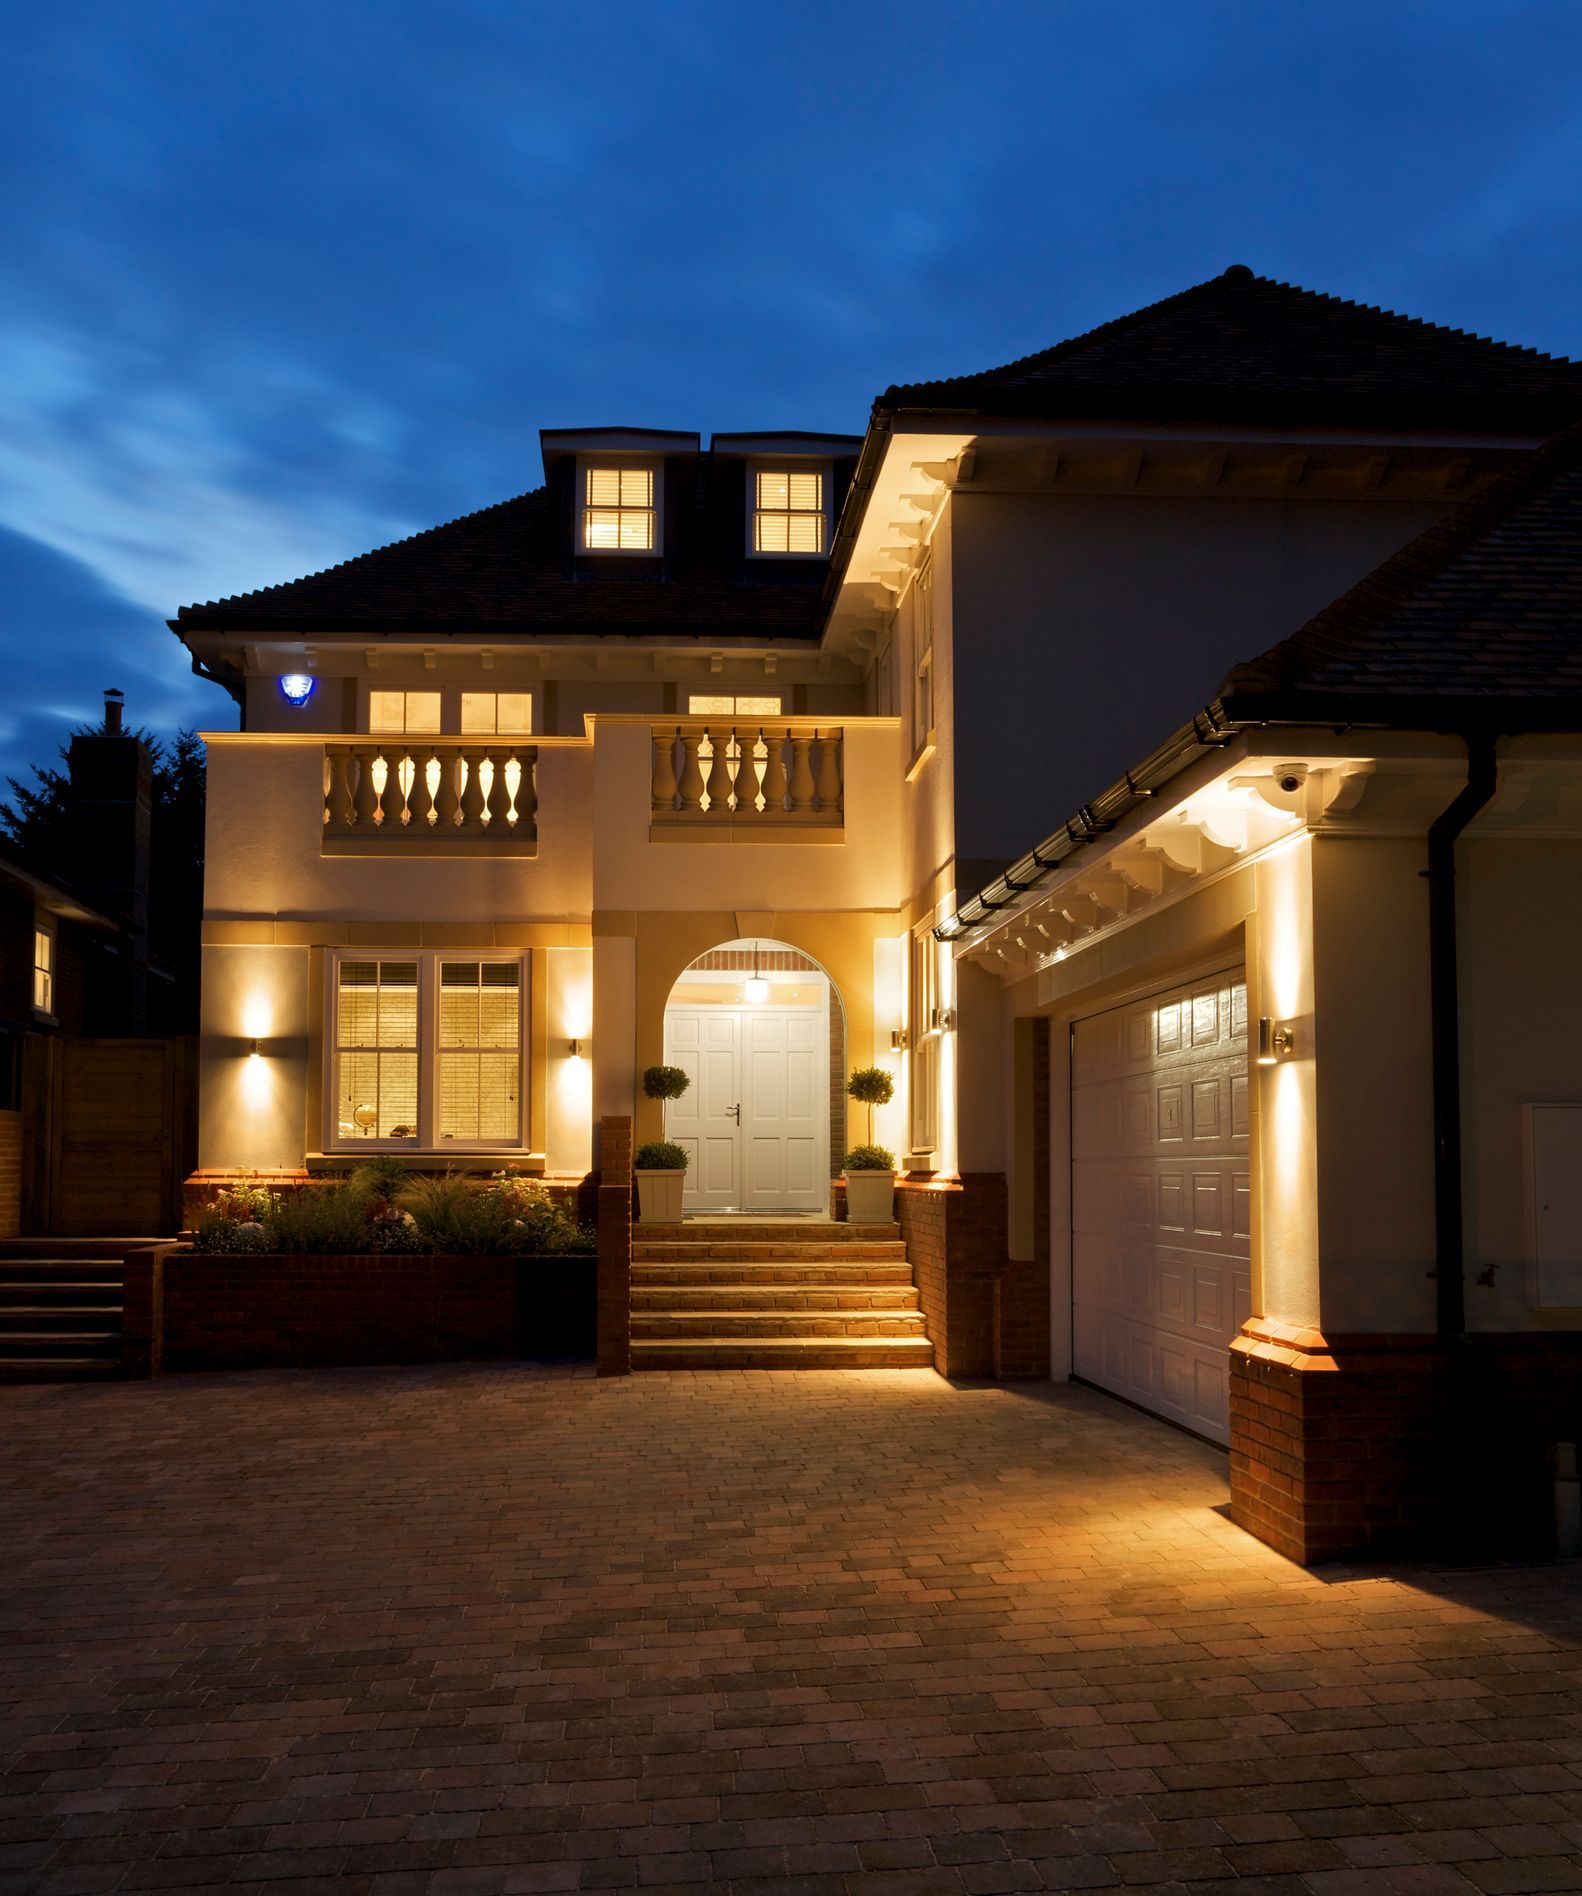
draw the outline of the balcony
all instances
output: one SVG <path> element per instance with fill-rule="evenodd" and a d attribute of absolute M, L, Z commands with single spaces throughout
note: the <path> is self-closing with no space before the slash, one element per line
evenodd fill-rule
<path fill-rule="evenodd" d="M 844 732 L 840 723 L 783 718 L 720 719 L 687 717 L 652 724 L 651 829 L 672 841 L 690 835 L 736 840 L 803 833 L 811 840 L 837 840 L 844 826 Z"/>
<path fill-rule="evenodd" d="M 537 746 L 502 741 L 383 737 L 324 745 L 322 853 L 326 855 L 487 855 L 530 856 L 537 854 Z"/>

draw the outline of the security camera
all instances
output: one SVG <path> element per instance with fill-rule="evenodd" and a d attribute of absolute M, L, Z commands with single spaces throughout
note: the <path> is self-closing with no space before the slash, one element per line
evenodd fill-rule
<path fill-rule="evenodd" d="M 1274 771 L 1275 780 L 1279 790 L 1286 795 L 1293 795 L 1300 791 L 1306 783 L 1308 775 L 1308 767 L 1305 763 L 1294 762 L 1280 765 Z"/>

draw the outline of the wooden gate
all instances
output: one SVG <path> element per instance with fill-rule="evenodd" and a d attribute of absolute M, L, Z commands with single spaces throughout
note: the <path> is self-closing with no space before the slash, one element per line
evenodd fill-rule
<path fill-rule="evenodd" d="M 151 1236 L 172 1234 L 181 1228 L 181 1184 L 195 1161 L 195 1042 L 191 1039 L 122 1039 L 31 1036 L 26 1050 L 24 1078 L 24 1230 L 54 1236 Z"/>

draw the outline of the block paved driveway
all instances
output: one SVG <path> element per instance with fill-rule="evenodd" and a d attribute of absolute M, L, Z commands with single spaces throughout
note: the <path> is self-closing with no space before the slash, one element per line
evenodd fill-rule
<path fill-rule="evenodd" d="M 695 1887 L 862 1896 L 1096 1888 L 1357 1892 L 1582 1890 L 1582 1602 L 1575 1568 L 1300 1572 L 1226 1522 L 1222 1457 L 1101 1397 L 1075 1389 L 953 1388 L 929 1373 L 651 1374 L 618 1383 L 492 1366 L 176 1378 L 159 1384 L 0 1390 L 0 1888 L 57 1892 L 249 1885 L 396 1893 Z"/>

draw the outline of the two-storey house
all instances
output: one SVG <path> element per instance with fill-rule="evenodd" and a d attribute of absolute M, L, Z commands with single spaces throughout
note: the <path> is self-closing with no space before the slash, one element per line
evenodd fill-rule
<path fill-rule="evenodd" d="M 1007 368 L 884 393 L 863 436 L 546 432 L 538 489 L 305 580 L 181 611 L 174 629 L 244 709 L 240 734 L 211 734 L 200 1184 L 237 1170 L 319 1171 L 386 1149 L 418 1166 L 522 1164 L 570 1187 L 594 1170 L 602 1120 L 686 1144 L 690 1214 L 827 1215 L 846 1144 L 844 1073 L 872 1063 L 897 1080 L 874 1134 L 902 1156 L 896 1208 L 934 1361 L 950 1375 L 1079 1375 L 1240 1454 L 1265 1422 L 1232 1402 L 1232 1347 L 1322 1351 L 1323 1326 L 1437 1339 L 1431 1235 L 1436 1133 L 1428 949 L 1430 826 L 1467 780 L 1467 746 L 1420 691 L 1415 716 L 1215 697 L 1226 674 L 1268 652 L 1405 549 L 1509 480 L 1582 405 L 1582 378 L 1570 364 L 1268 281 L 1241 268 Z M 1247 1524 L 1303 1556 L 1376 1534 L 1355 1510 L 1327 1543 L 1302 1498 L 1300 1427 L 1281 1494 L 1238 1499 Z M 640 1097 L 638 1075 L 661 1059 L 687 1067 L 695 1084 L 667 1109 Z M 1558 819 L 1541 848 L 1573 847 Z"/>

